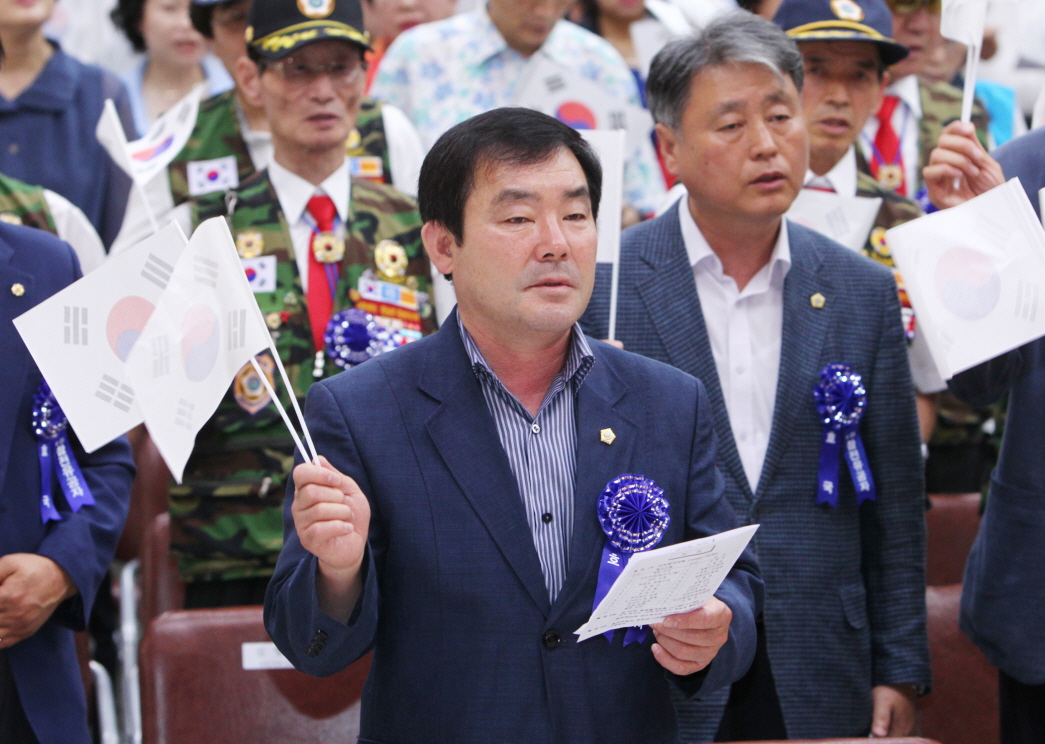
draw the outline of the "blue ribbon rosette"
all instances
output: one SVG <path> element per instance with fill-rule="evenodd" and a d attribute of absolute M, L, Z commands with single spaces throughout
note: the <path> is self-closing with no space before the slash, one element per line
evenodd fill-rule
<path fill-rule="evenodd" d="M 379 354 L 401 345 L 401 340 L 397 343 L 397 335 L 378 325 L 371 314 L 357 308 L 350 308 L 336 313 L 331 317 L 324 334 L 324 344 L 326 353 L 338 367 L 345 369 L 358 365 Z"/>
<path fill-rule="evenodd" d="M 602 528 L 607 537 L 602 555 L 593 605 L 593 613 L 624 569 L 632 554 L 652 548 L 660 542 L 670 522 L 669 505 L 663 490 L 652 480 L 640 475 L 624 474 L 611 481 L 600 495 L 598 502 L 598 517 Z M 646 626 L 628 628 L 622 645 L 645 641 Z M 612 643 L 613 630 L 603 634 Z"/>
<path fill-rule="evenodd" d="M 859 424 L 867 406 L 867 395 L 860 376 L 849 365 L 834 363 L 826 366 L 820 373 L 820 380 L 813 392 L 818 414 L 823 424 L 823 434 L 818 473 L 819 482 L 817 504 L 826 503 L 833 507 L 838 506 L 839 452 L 843 450 L 856 492 L 858 505 L 876 498 L 875 486 L 867 456 L 859 432 Z"/>
<path fill-rule="evenodd" d="M 78 512 L 82 507 L 95 504 L 94 498 L 74 456 L 67 433 L 67 419 L 45 380 L 35 393 L 32 420 L 33 431 L 37 438 L 41 480 L 41 517 L 44 524 L 50 521 L 61 521 L 61 517 L 55 506 L 51 489 L 52 473 L 56 474 L 69 506 L 73 512 Z"/>

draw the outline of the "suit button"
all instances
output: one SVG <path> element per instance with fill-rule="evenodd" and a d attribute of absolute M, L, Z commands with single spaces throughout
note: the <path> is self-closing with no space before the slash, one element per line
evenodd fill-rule
<path fill-rule="evenodd" d="M 561 635 L 554 629 L 545 632 L 542 637 L 542 641 L 545 648 L 549 650 L 554 650 L 559 644 L 561 640 Z"/>

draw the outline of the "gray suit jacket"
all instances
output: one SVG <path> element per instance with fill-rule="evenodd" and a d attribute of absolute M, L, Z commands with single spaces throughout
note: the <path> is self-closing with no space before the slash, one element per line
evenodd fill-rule
<path fill-rule="evenodd" d="M 726 494 L 742 522 L 762 524 L 754 542 L 766 585 L 765 625 L 769 655 L 789 736 L 802 738 L 866 735 L 870 727 L 872 685 L 909 683 L 928 686 L 930 675 L 925 619 L 925 547 L 923 471 L 914 397 L 895 283 L 890 271 L 799 225 L 788 225 L 792 263 L 785 282 L 782 351 L 771 436 L 757 490 L 751 492 L 734 440 L 675 206 L 661 217 L 627 230 L 623 237 L 616 336 L 628 349 L 675 366 L 703 380 L 714 412 L 720 465 L 726 479 Z M 848 363 L 863 376 L 869 402 L 860 428 L 878 491 L 877 501 L 858 508 L 848 469 L 841 465 L 839 507 L 815 505 L 821 430 L 812 395 L 822 367 L 833 362 Z M 726 691 L 703 700 L 678 704 L 684 739 L 712 740 L 727 697 Z M 609 301 L 609 271 L 600 266 L 595 292 L 582 323 L 591 336 L 606 338 Z M 813 308 L 809 298 L 819 292 L 827 299 L 823 309 Z"/>

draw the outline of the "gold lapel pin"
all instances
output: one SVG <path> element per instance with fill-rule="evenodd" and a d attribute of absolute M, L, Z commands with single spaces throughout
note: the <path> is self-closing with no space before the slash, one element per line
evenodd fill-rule
<path fill-rule="evenodd" d="M 19 283 L 14 283 L 11 287 L 11 293 L 16 297 L 20 297 L 24 295 L 25 291 L 23 284 Z"/>
<path fill-rule="evenodd" d="M 600 441 L 605 444 L 610 445 L 614 442 L 616 438 L 615 434 L 611 428 L 605 428 L 600 431 Z"/>
<path fill-rule="evenodd" d="M 822 309 L 826 303 L 826 299 L 823 294 L 817 292 L 810 297 L 810 302 L 812 307 L 816 309 Z"/>

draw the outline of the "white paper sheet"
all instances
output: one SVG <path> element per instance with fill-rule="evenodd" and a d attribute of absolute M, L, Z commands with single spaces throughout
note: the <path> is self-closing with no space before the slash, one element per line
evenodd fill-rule
<path fill-rule="evenodd" d="M 918 319 L 918 333 L 924 334 L 937 369 L 944 379 L 1045 335 L 1045 232 L 1017 178 L 1008 182 L 959 206 L 914 220 L 888 231 L 887 240 L 903 278 Z"/>
<path fill-rule="evenodd" d="M 828 192 L 823 192 L 812 189 L 802 189 L 786 215 L 787 219 L 816 231 L 857 252 L 861 251 L 866 243 L 883 199 L 854 196 L 848 197 Z"/>
<path fill-rule="evenodd" d="M 1045 223 L 1045 187 L 1039 191 L 1039 214 L 1044 225 Z"/>
<path fill-rule="evenodd" d="M 241 646 L 242 670 L 251 671 L 281 669 L 292 669 L 293 665 L 278 649 L 273 642 L 243 642 Z"/>
<path fill-rule="evenodd" d="M 621 574 L 588 621 L 575 632 L 580 642 L 613 629 L 657 623 L 670 615 L 690 612 L 704 605 L 715 593 L 760 525 L 749 525 L 716 535 L 634 554 Z"/>

